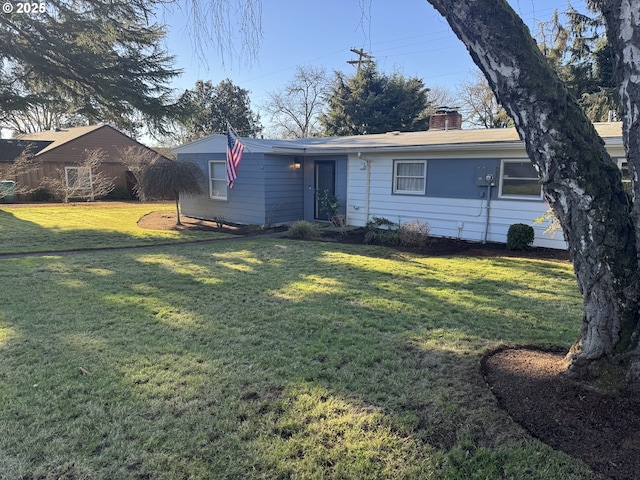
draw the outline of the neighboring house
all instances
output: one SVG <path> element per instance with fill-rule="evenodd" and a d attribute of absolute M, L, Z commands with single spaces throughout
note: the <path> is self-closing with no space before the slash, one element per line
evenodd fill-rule
<path fill-rule="evenodd" d="M 19 176 L 16 181 L 35 188 L 46 178 L 53 178 L 62 181 L 68 190 L 79 196 L 90 198 L 90 189 L 86 188 L 98 174 L 113 180 L 113 185 L 122 187 L 132 194 L 135 186 L 135 178 L 122 161 L 121 152 L 128 147 L 148 148 L 135 140 L 107 125 L 92 125 L 94 126 L 75 127 L 22 135 L 10 140 L 0 140 L 0 162 L 9 162 L 15 160 L 25 148 L 29 148 L 38 162 L 38 168 Z M 80 168 L 90 152 L 99 149 L 104 155 L 104 160 L 95 171 Z"/>
<path fill-rule="evenodd" d="M 179 159 L 196 161 L 210 177 L 208 195 L 182 199 L 182 210 L 185 215 L 205 219 L 216 218 L 235 223 L 276 224 L 299 220 L 325 220 L 319 201 L 319 194 L 326 189 L 338 196 L 348 225 L 363 226 L 375 216 L 401 223 L 417 220 L 428 222 L 431 235 L 469 240 L 505 243 L 509 226 L 515 223 L 533 224 L 536 233 L 534 246 L 567 248 L 560 232 L 554 237 L 543 233 L 546 225 L 534 225 L 533 220 L 543 215 L 548 208 L 543 198 L 536 171 L 530 162 L 515 129 L 494 129 L 468 130 L 446 128 L 410 133 L 391 132 L 386 134 L 279 141 L 242 138 L 246 148 L 234 189 L 226 189 L 225 172 L 226 135 L 213 135 L 174 149 Z M 625 165 L 620 123 L 601 123 L 595 125 L 609 152 L 624 171 Z"/>

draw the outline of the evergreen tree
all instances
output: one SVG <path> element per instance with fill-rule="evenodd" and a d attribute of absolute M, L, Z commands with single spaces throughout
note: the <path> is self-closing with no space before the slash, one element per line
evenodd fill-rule
<path fill-rule="evenodd" d="M 133 119 L 139 114 L 151 129 L 160 132 L 164 131 L 164 121 L 173 114 L 168 84 L 179 72 L 172 68 L 173 59 L 158 47 L 165 33 L 161 26 L 148 23 L 153 8 L 160 1 L 90 0 L 49 0 L 44 11 L 30 14 L 6 13 L 0 15 L 0 110 L 7 112 L 43 105 L 55 99 L 61 99 L 69 105 L 68 114 L 81 116 L 92 122 L 103 121 L 131 131 L 136 129 Z"/>
<path fill-rule="evenodd" d="M 591 15 L 581 13 L 570 6 L 565 13 L 569 24 L 563 25 L 557 12 L 549 22 L 540 25 L 537 37 L 540 48 L 572 94 L 576 97 L 588 116 L 593 121 L 607 121 L 611 111 L 618 116 L 620 103 L 617 84 L 613 75 L 613 56 L 606 36 L 603 15 L 597 11 L 592 11 Z"/>
<path fill-rule="evenodd" d="M 415 77 L 407 79 L 398 73 L 388 76 L 381 74 L 373 62 L 359 68 L 358 72 L 353 77 L 347 77 L 342 73 L 336 71 L 334 84 L 328 99 L 329 112 L 321 118 L 325 135 L 335 136 L 358 135 L 380 133 L 397 130 L 402 131 L 413 131 L 426 130 L 428 126 L 428 90 L 424 85 L 423 81 Z"/>
<path fill-rule="evenodd" d="M 178 122 L 182 131 L 180 135 L 184 141 L 191 141 L 215 133 L 222 133 L 227 131 L 227 123 L 231 125 L 240 136 L 256 137 L 263 129 L 259 122 L 259 115 L 253 112 L 250 104 L 249 91 L 234 85 L 231 80 L 227 79 L 214 86 L 211 81 L 197 81 L 194 89 L 185 91 L 179 102 L 183 111 Z"/>

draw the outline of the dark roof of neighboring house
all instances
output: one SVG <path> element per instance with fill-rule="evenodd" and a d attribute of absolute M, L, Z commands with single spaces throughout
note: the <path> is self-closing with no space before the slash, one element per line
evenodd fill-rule
<path fill-rule="evenodd" d="M 52 143 L 48 140 L 34 140 L 12 139 L 0 139 L 0 162 L 12 162 L 22 154 L 26 149 L 30 149 L 32 153 L 40 152 Z"/>

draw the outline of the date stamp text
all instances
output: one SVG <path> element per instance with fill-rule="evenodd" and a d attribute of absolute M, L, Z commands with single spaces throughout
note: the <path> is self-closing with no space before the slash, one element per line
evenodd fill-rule
<path fill-rule="evenodd" d="M 7 14 L 22 14 L 31 15 L 45 13 L 47 10 L 47 6 L 46 2 L 11 2 L 5 1 L 2 5 L 2 13 Z"/>

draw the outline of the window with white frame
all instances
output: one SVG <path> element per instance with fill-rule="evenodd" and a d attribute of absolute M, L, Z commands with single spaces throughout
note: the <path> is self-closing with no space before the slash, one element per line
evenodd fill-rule
<path fill-rule="evenodd" d="M 500 186 L 500 197 L 507 198 L 519 198 L 542 199 L 542 189 L 539 180 L 538 174 L 532 163 L 528 160 L 503 160 L 501 165 Z"/>
<path fill-rule="evenodd" d="M 227 200 L 227 189 L 226 166 L 226 161 L 222 160 L 218 161 L 209 161 L 209 180 L 210 198 L 218 200 Z"/>
<path fill-rule="evenodd" d="M 91 191 L 92 188 L 91 167 L 65 167 L 65 178 L 67 191 L 80 192 L 84 190 Z"/>
<path fill-rule="evenodd" d="M 426 186 L 426 160 L 395 160 L 393 164 L 393 193 L 398 194 L 405 194 L 424 195 Z"/>

